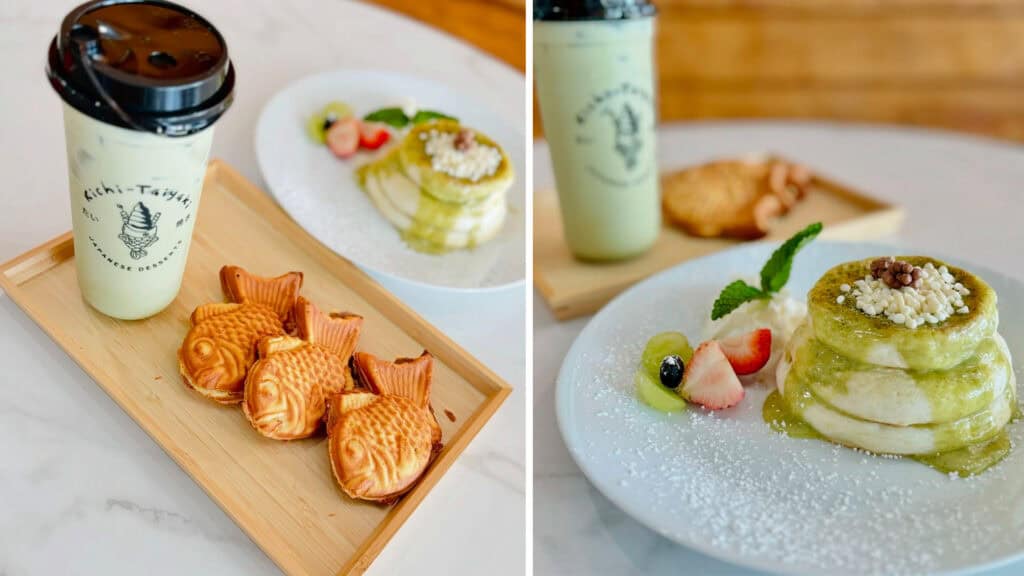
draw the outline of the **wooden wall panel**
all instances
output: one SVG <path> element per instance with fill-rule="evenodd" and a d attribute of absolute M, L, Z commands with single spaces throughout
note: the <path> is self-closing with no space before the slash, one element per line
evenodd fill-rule
<path fill-rule="evenodd" d="M 371 3 L 394 10 L 459 37 L 521 71 L 525 70 L 525 56 L 526 0 L 369 0 Z"/>
<path fill-rule="evenodd" d="M 667 10 L 660 22 L 658 49 L 663 61 L 662 74 L 667 79 L 692 78 L 711 83 L 730 83 L 739 88 L 758 82 L 836 83 L 863 87 L 920 83 L 944 84 L 974 82 L 1011 82 L 1019 80 L 1024 69 L 1024 12 L 1000 18 L 982 16 L 915 18 L 885 14 L 859 18 L 781 16 L 763 19 L 747 15 L 732 14 L 720 15 Z"/>
<path fill-rule="evenodd" d="M 654 0 L 660 11 L 657 45 L 661 113 L 664 120 L 736 118 L 806 118 L 896 123 L 941 127 L 1024 141 L 1024 0 Z"/>

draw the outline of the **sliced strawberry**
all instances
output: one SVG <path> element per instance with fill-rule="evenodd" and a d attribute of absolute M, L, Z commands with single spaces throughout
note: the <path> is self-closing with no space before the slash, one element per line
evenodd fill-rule
<path fill-rule="evenodd" d="M 743 387 L 718 343 L 712 340 L 703 343 L 698 347 L 685 371 L 682 395 L 689 401 L 713 410 L 728 408 L 737 404 L 743 399 L 745 393 Z"/>
<path fill-rule="evenodd" d="M 378 123 L 366 122 L 360 123 L 360 132 L 359 145 L 363 148 L 373 150 L 378 149 L 389 141 L 391 135 L 386 126 Z"/>
<path fill-rule="evenodd" d="M 730 337 L 719 340 L 720 347 L 730 363 L 736 374 L 741 375 L 751 374 L 761 369 L 768 361 L 771 354 L 772 334 L 770 329 L 762 328 L 748 333 Z"/>
<path fill-rule="evenodd" d="M 350 116 L 336 121 L 330 126 L 325 135 L 326 146 L 339 158 L 347 158 L 353 155 L 358 150 L 360 138 L 360 130 L 359 121 L 355 118 Z"/>

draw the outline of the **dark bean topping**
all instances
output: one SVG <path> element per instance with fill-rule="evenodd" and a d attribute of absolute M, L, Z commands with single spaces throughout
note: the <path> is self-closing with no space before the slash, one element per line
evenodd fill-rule
<path fill-rule="evenodd" d="M 891 256 L 874 259 L 870 264 L 870 269 L 873 277 L 878 279 L 891 288 L 897 289 L 909 286 L 916 288 L 920 286 L 921 269 L 906 261 L 898 260 Z"/>

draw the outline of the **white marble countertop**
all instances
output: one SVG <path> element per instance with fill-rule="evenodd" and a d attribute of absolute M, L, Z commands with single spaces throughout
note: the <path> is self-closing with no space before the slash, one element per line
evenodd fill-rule
<path fill-rule="evenodd" d="M 7 298 L 0 295 L 0 354 L 4 368 L 0 383 L 0 575 L 101 574 L 274 574 L 280 571 L 182 470 L 58 347 Z M 238 74 L 236 101 L 218 125 L 213 151 L 255 182 L 261 182 L 251 138 L 259 111 L 268 98 L 290 82 L 308 74 L 340 67 L 386 69 L 423 75 L 474 93 L 523 124 L 524 76 L 458 41 L 404 18 L 366 5 L 336 0 L 190 0 L 186 2 L 215 23 L 227 39 Z M 518 388 L 380 555 L 369 573 L 522 574 L 524 570 L 524 295 L 522 289 L 475 297 L 427 295 L 388 283 L 388 288 Z M 80 0 L 5 0 L 0 3 L 0 141 L 4 153 L 0 160 L 0 261 L 7 260 L 67 230 L 70 223 L 60 104 L 43 75 L 46 49 L 64 14 Z"/>
<path fill-rule="evenodd" d="M 752 123 L 701 123 L 664 127 L 659 136 L 660 165 L 670 168 L 725 155 L 772 151 L 801 161 L 827 175 L 905 207 L 908 217 L 901 233 L 889 240 L 999 268 L 1024 280 L 1024 230 L 1018 222 L 1024 211 L 1024 147 L 946 133 L 872 126 L 756 122 Z M 554 408 L 554 382 L 564 355 L 590 317 L 557 323 L 537 292 L 534 323 L 534 563 L 535 574 L 653 574 L 752 575 L 756 572 L 735 567 L 674 544 L 629 518 L 593 488 L 573 462 L 558 432 Z M 539 145 L 534 150 L 534 185 L 539 192 L 554 187 L 547 146 Z M 1024 561 L 989 572 L 985 576 L 1008 576 L 1024 573 Z"/>

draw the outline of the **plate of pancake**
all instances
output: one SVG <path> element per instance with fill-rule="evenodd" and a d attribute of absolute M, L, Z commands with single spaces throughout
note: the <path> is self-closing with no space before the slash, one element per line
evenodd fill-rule
<path fill-rule="evenodd" d="M 643 281 L 610 302 L 577 337 L 560 370 L 556 394 L 559 428 L 574 459 L 595 487 L 632 517 L 670 540 L 732 563 L 787 574 L 908 574 L 961 572 L 999 565 L 1024 556 L 1024 483 L 1023 423 L 1019 419 L 1018 390 L 1024 346 L 1024 326 L 1008 320 L 1024 316 L 1024 284 L 1003 273 L 939 255 L 897 256 L 917 252 L 883 244 L 818 242 L 805 247 L 795 262 L 787 288 L 792 296 L 808 303 L 808 314 L 788 340 L 769 376 L 745 383 L 745 398 L 731 409 L 711 411 L 695 406 L 670 415 L 653 410 L 638 400 L 632 377 L 648 337 L 667 330 L 697 335 L 706 331 L 711 308 L 722 287 L 757 270 L 778 245 L 760 242 L 685 263 Z M 890 255 L 956 280 L 956 313 L 912 326 L 859 310 L 857 291 L 871 279 L 871 263 Z M 778 409 L 791 420 L 770 417 Z"/>
<path fill-rule="evenodd" d="M 391 72 L 338 70 L 301 79 L 275 95 L 263 109 L 256 131 L 256 149 L 261 171 L 271 193 L 289 215 L 319 241 L 371 273 L 434 289 L 469 292 L 496 290 L 519 285 L 525 280 L 525 168 L 524 133 L 503 115 L 458 89 L 421 78 Z M 389 142 L 376 151 L 361 151 L 348 158 L 337 159 L 328 148 L 311 140 L 307 134 L 308 119 L 328 102 L 342 101 L 360 116 L 387 107 L 436 111 L 455 117 L 394 129 Z M 476 151 L 464 153 L 469 162 L 497 161 L 485 175 L 464 176 L 437 158 L 433 151 L 453 146 L 467 134 Z M 446 159 L 463 156 L 461 149 L 447 151 Z"/>

